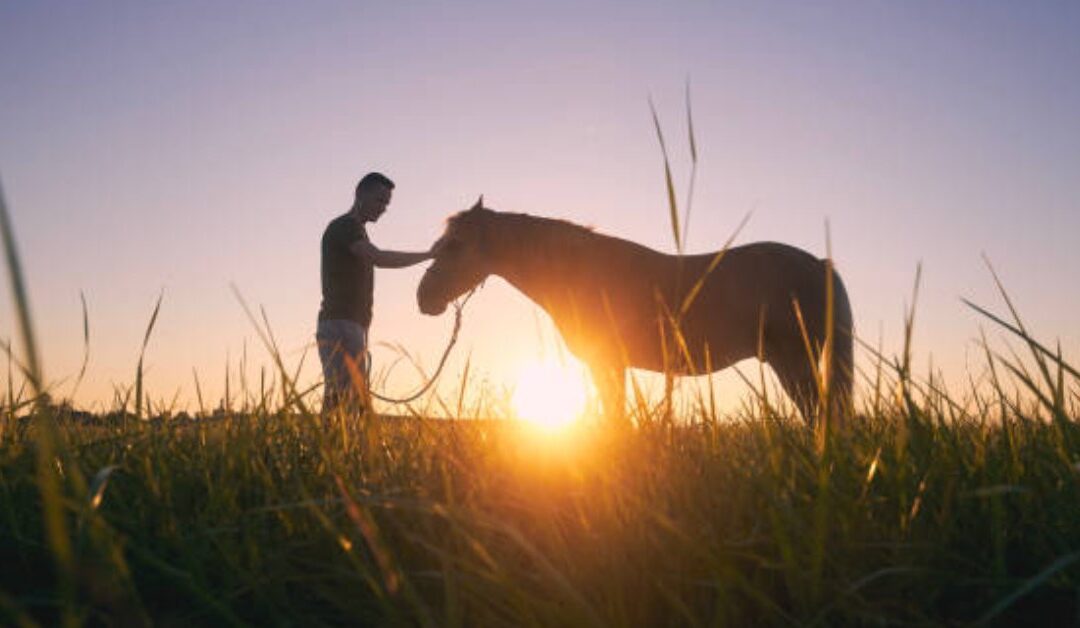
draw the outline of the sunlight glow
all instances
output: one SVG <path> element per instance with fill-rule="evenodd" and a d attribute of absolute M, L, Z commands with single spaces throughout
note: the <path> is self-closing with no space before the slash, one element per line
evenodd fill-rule
<path fill-rule="evenodd" d="M 574 422 L 584 412 L 587 394 L 583 370 L 577 365 L 545 360 L 527 364 L 519 371 L 516 388 L 512 398 L 513 409 L 518 418 L 545 429 L 557 430 Z"/>

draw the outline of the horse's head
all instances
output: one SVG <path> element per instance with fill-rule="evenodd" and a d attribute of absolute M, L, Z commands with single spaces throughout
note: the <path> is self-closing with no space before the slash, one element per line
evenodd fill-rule
<path fill-rule="evenodd" d="M 421 312 L 430 315 L 441 314 L 450 302 L 475 287 L 490 273 L 488 253 L 488 232 L 492 212 L 482 206 L 483 200 L 482 196 L 471 209 L 458 213 L 449 219 L 444 233 L 434 246 L 434 262 L 426 271 L 419 285 L 417 299 Z"/>

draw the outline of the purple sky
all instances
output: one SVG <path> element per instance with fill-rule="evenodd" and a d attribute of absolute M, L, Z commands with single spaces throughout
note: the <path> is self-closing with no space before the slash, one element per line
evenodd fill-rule
<path fill-rule="evenodd" d="M 78 401 L 109 404 L 114 386 L 130 384 L 146 322 L 159 290 L 166 289 L 163 310 L 148 353 L 148 383 L 155 398 L 193 397 L 191 370 L 198 369 L 207 397 L 220 396 L 227 353 L 235 363 L 246 345 L 251 379 L 266 359 L 228 286 L 235 281 L 251 302 L 264 305 L 291 360 L 311 341 L 318 302 L 318 239 L 327 221 L 347 209 L 356 179 L 369 169 L 383 170 L 400 184 L 389 212 L 370 233 L 385 248 L 424 249 L 440 234 L 443 218 L 483 195 L 493 208 L 562 217 L 665 250 L 672 250 L 659 151 L 647 105 L 652 95 L 666 129 L 681 191 L 689 175 L 683 91 L 690 77 L 700 165 L 688 250 L 711 250 L 723 243 L 747 210 L 755 213 L 739 241 L 782 240 L 825 255 L 825 220 L 830 222 L 834 255 L 852 296 L 859 333 L 896 350 L 917 262 L 924 264 L 916 353 L 963 382 L 981 321 L 958 301 L 962 295 L 1003 310 L 980 254 L 990 256 L 1033 331 L 1050 342 L 1060 338 L 1067 355 L 1080 356 L 1080 293 L 1075 289 L 1080 255 L 1080 5 L 1073 2 L 1020 2 L 634 3 L 593 3 L 123 2 L 69 3 L 0 1 L 0 173 L 24 257 L 47 375 L 55 381 L 76 373 L 82 354 L 81 289 L 90 306 L 91 367 Z M 494 388 L 507 383 L 516 365 L 554 347 L 552 329 L 526 300 L 500 281 L 490 281 L 470 308 L 445 392 L 471 350 L 473 366 Z M 422 317 L 413 300 L 421 269 L 378 272 L 374 340 L 400 343 L 433 366 L 451 321 Z M 0 298 L 0 336 L 13 336 L 14 318 L 7 291 Z M 386 383 L 392 393 L 411 389 L 417 378 L 400 367 Z M 376 350 L 377 367 L 394 359 L 388 350 Z M 316 358 L 309 354 L 304 377 L 314 378 Z"/>

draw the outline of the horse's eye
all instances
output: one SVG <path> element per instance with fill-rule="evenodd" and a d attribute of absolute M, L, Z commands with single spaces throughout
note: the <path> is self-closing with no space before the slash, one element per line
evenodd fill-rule
<path fill-rule="evenodd" d="M 439 254 L 453 254 L 460 250 L 461 244 L 459 240 L 448 240 L 442 244 L 439 250 Z"/>

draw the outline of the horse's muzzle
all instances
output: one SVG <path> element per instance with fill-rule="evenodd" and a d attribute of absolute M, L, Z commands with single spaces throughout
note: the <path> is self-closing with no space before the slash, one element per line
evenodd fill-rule
<path fill-rule="evenodd" d="M 418 303 L 421 313 L 428 315 L 441 315 L 447 308 L 447 303 L 436 303 L 418 298 Z"/>
<path fill-rule="evenodd" d="M 447 301 L 436 298 L 432 293 L 431 287 L 428 283 L 427 275 L 426 273 L 417 290 L 417 303 L 421 312 L 426 315 L 440 315 L 447 309 Z"/>

